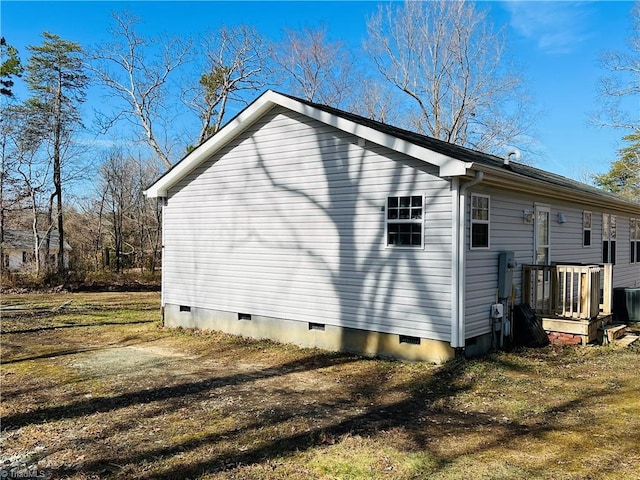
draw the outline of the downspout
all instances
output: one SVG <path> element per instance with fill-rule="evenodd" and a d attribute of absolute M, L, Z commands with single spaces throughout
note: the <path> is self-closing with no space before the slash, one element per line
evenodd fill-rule
<path fill-rule="evenodd" d="M 166 325 L 165 320 L 165 283 L 166 279 L 165 274 L 165 227 L 165 218 L 166 216 L 165 211 L 167 204 L 167 197 L 158 197 L 157 201 L 161 209 L 161 315 L 162 325 L 165 326 Z"/>
<path fill-rule="evenodd" d="M 484 177 L 484 172 L 476 171 L 474 179 L 458 188 L 458 203 L 455 209 L 457 236 L 457 248 L 454 252 L 453 258 L 456 263 L 454 273 L 456 276 L 457 284 L 453 286 L 452 290 L 455 296 L 452 305 L 455 310 L 454 323 L 452 327 L 452 347 L 457 348 L 465 347 L 465 306 L 466 294 L 465 290 L 466 274 L 466 270 L 465 266 L 466 262 L 466 193 L 468 189 L 480 183 Z"/>

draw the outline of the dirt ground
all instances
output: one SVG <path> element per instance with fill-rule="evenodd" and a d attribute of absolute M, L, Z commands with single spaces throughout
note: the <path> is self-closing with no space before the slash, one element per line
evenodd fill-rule
<path fill-rule="evenodd" d="M 457 360 L 441 366 L 369 359 L 244 339 L 217 333 L 169 330 L 159 326 L 158 293 L 105 294 L 92 293 L 2 298 L 2 420 L 0 468 L 4 476 L 23 474 L 45 478 L 221 479 L 232 478 L 262 479 L 559 478 L 640 478 L 640 409 L 639 350 L 571 347 L 496 354 L 481 360 Z"/>

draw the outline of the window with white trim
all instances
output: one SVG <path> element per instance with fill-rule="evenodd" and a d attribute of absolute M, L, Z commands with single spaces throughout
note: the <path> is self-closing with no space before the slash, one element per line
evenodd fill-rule
<path fill-rule="evenodd" d="M 583 247 L 587 247 L 591 246 L 592 220 L 592 212 L 588 211 L 583 211 Z"/>
<path fill-rule="evenodd" d="M 630 263 L 640 263 L 640 218 L 633 219 L 633 217 L 630 221 Z"/>
<path fill-rule="evenodd" d="M 471 240 L 470 244 L 472 249 L 484 249 L 489 248 L 490 244 L 490 197 L 486 195 L 471 194 L 471 215 L 470 219 L 471 225 Z"/>
<path fill-rule="evenodd" d="M 423 236 L 424 226 L 424 203 L 422 195 L 411 195 L 407 196 L 391 196 L 387 198 L 386 217 L 386 246 L 401 247 L 422 248 L 424 244 Z"/>
<path fill-rule="evenodd" d="M 617 219 L 615 215 L 603 214 L 602 225 L 602 239 L 603 237 L 602 259 L 603 263 L 607 263 L 616 264 L 616 250 L 617 228 Z"/>

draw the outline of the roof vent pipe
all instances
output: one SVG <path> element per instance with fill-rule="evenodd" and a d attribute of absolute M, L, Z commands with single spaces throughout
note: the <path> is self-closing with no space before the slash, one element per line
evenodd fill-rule
<path fill-rule="evenodd" d="M 520 160 L 521 154 L 519 150 L 515 148 L 514 148 L 510 150 L 509 150 L 503 162 L 503 166 L 508 167 L 510 164 L 511 157 L 513 156 L 515 161 L 519 161 Z"/>

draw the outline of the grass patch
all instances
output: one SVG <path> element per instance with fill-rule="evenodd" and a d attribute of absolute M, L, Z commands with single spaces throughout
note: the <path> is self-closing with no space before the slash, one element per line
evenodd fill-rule
<path fill-rule="evenodd" d="M 558 347 L 497 353 L 478 360 L 457 359 L 442 366 L 368 359 L 241 338 L 214 332 L 163 329 L 160 320 L 158 293 L 94 293 L 2 296 L 2 435 L 2 469 L 36 467 L 51 478 L 212 479 L 387 479 L 530 478 L 534 479 L 637 478 L 640 462 L 637 433 L 640 429 L 639 347 Z"/>

